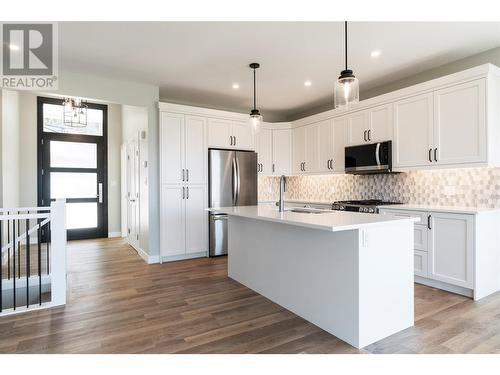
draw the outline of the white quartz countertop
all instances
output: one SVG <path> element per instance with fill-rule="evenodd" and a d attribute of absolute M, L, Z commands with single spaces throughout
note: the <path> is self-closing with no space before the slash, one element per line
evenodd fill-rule
<path fill-rule="evenodd" d="M 257 206 L 244 206 L 213 208 L 208 208 L 209 211 L 229 215 L 293 225 L 334 232 L 339 231 L 352 230 L 374 225 L 382 225 L 386 223 L 405 222 L 416 222 L 420 219 L 416 217 L 406 218 L 389 215 L 379 215 L 349 212 L 329 211 L 320 214 L 302 213 L 298 213 L 289 211 L 279 212 L 278 207 L 271 205 L 259 205 Z"/>
<path fill-rule="evenodd" d="M 484 212 L 489 212 L 500 211 L 500 208 L 489 208 L 471 207 L 449 206 L 420 205 L 416 204 L 402 204 L 398 205 L 393 205 L 379 206 L 379 208 L 384 209 L 406 210 L 417 211 L 443 212 L 455 213 L 470 214 L 478 214 Z"/>

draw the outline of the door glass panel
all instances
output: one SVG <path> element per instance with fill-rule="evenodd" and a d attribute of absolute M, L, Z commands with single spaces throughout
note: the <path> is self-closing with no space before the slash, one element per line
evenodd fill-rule
<path fill-rule="evenodd" d="M 60 141 L 50 141 L 50 167 L 55 168 L 97 168 L 97 144 L 93 143 L 68 142 Z"/>
<path fill-rule="evenodd" d="M 92 228 L 96 228 L 98 223 L 97 222 L 97 203 L 92 202 L 88 203 L 66 203 L 66 221 L 67 229 Z"/>
<path fill-rule="evenodd" d="M 53 104 L 43 103 L 43 131 L 52 133 L 81 134 L 97 136 L 103 136 L 103 111 L 99 109 L 87 108 L 87 126 L 83 127 L 73 127 L 69 125 L 65 125 L 63 119 L 63 106 L 58 104 Z"/>
<path fill-rule="evenodd" d="M 66 198 L 95 198 L 97 194 L 97 173 L 78 173 L 56 172 L 50 172 L 50 187 L 51 199 Z"/>

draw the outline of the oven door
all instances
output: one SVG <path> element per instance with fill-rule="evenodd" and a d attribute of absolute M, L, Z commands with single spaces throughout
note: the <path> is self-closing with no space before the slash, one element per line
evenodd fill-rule
<path fill-rule="evenodd" d="M 353 174 L 362 174 L 385 173 L 391 172 L 392 165 L 391 158 L 391 150 L 392 148 L 391 141 L 348 147 L 345 148 L 345 172 Z"/>

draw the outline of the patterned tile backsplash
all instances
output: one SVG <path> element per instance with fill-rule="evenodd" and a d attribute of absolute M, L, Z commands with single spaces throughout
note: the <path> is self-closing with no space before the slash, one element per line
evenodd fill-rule
<path fill-rule="evenodd" d="M 290 200 L 303 200 L 332 202 L 336 200 L 359 199 L 380 199 L 405 203 L 443 206 L 492 207 L 500 207 L 500 168 L 465 168 L 463 169 L 449 169 L 418 171 L 411 171 L 404 173 L 361 176 L 349 175 L 333 175 L 291 176 L 287 178 L 287 191 L 285 197 Z M 279 177 L 259 176 L 259 201 L 274 201 L 278 199 Z"/>

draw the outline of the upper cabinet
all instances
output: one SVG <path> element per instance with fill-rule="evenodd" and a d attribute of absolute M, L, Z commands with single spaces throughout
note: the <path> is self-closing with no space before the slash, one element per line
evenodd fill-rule
<path fill-rule="evenodd" d="M 484 78 L 473 81 L 459 84 L 401 100 L 394 103 L 394 153 L 393 162 L 395 168 L 417 167 L 458 166 L 488 164 L 486 94 L 486 87 Z"/>
<path fill-rule="evenodd" d="M 394 105 L 394 132 L 393 155 L 393 163 L 394 167 L 424 166 L 430 164 L 432 160 L 433 116 L 433 94 L 429 93 L 412 97 L 398 101 Z"/>
<path fill-rule="evenodd" d="M 205 164 L 205 139 L 206 123 L 205 118 L 201 117 L 162 112 L 160 119 L 160 157 L 163 162 L 161 164 L 161 184 L 205 183 L 206 179 Z"/>
<path fill-rule="evenodd" d="M 211 118 L 208 121 L 208 147 L 213 147 L 254 150 L 255 146 L 255 135 L 254 128 L 247 122 Z"/>
<path fill-rule="evenodd" d="M 367 111 L 360 111 L 347 115 L 347 127 L 348 141 L 348 145 L 358 145 L 364 143 L 369 142 L 368 133 L 369 126 L 368 115 Z"/>
<path fill-rule="evenodd" d="M 272 131 L 272 151 L 273 173 L 277 175 L 285 175 L 292 173 L 291 159 L 292 160 L 292 129 L 276 129 Z"/>
<path fill-rule="evenodd" d="M 306 126 L 294 128 L 292 130 L 292 173 L 297 174 L 303 174 L 305 171 L 304 166 L 306 158 Z"/>
<path fill-rule="evenodd" d="M 451 164 L 485 162 L 487 158 L 486 137 L 486 111 L 485 88 L 485 79 L 470 82 L 442 89 L 434 92 L 434 134 L 435 162 L 439 164 Z"/>
<path fill-rule="evenodd" d="M 393 126 L 392 105 L 388 104 L 356 112 L 348 115 L 347 118 L 348 145 L 359 145 L 359 144 L 376 142 L 392 140 L 393 132 Z"/>
<path fill-rule="evenodd" d="M 265 174 L 273 174 L 273 159 L 272 155 L 273 149 L 273 131 L 270 129 L 262 128 L 257 132 L 256 137 L 256 151 L 258 155 L 257 165 L 257 169 L 258 173 Z"/>

